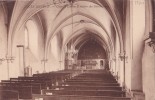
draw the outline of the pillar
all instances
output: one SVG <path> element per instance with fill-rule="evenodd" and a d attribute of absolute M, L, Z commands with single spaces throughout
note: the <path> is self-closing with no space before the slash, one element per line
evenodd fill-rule
<path fill-rule="evenodd" d="M 131 64 L 131 68 L 130 67 L 128 73 L 130 74 L 131 73 L 130 79 L 127 81 L 131 83 L 131 84 L 132 85 L 128 84 L 131 89 L 133 95 L 135 100 L 142 100 L 146 99 L 144 97 L 143 90 L 142 85 L 143 87 L 142 78 L 142 59 L 144 47 L 144 43 L 143 39 L 145 32 L 145 27 L 146 22 L 145 17 L 145 4 L 146 0 L 130 0 L 128 1 L 130 6 L 129 5 L 129 10 L 130 14 L 128 15 L 131 17 L 126 16 L 126 19 L 129 19 L 129 23 L 130 39 L 130 50 L 132 51 L 128 51 L 129 57 L 129 61 L 130 61 L 128 65 L 129 67 Z M 129 72 L 130 70 L 132 71 L 130 72 Z M 126 38 L 127 40 L 127 37 Z"/>

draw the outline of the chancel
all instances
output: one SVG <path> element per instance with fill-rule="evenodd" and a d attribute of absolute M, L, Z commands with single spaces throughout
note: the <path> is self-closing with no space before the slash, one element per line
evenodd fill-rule
<path fill-rule="evenodd" d="M 0 100 L 155 100 L 155 0 L 0 0 Z"/>

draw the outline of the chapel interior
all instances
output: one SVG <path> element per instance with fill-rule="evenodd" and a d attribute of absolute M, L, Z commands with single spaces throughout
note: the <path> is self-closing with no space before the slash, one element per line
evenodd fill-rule
<path fill-rule="evenodd" d="M 0 100 L 155 100 L 155 0 L 0 0 Z"/>

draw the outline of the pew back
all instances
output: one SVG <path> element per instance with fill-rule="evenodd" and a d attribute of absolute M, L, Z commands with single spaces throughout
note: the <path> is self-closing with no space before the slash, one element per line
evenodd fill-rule
<path fill-rule="evenodd" d="M 19 99 L 19 95 L 18 91 L 6 90 L 0 90 L 0 100 L 18 100 Z"/>

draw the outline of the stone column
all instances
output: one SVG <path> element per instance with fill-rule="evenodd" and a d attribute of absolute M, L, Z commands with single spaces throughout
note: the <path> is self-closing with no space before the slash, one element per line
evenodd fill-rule
<path fill-rule="evenodd" d="M 145 16 L 146 18 L 145 11 L 145 4 L 146 0 L 129 0 L 128 3 L 129 1 L 128 5 L 130 5 L 129 11 L 130 13 L 129 21 L 130 33 L 131 53 L 130 51 L 131 57 L 130 56 L 131 60 L 131 93 L 134 99 L 137 100 L 144 100 L 144 97 L 142 85 L 143 85 L 142 80 L 142 58 L 144 46 L 144 42 L 143 39 L 145 32 L 145 27 L 146 21 Z M 128 19 L 128 16 L 125 17 Z"/>

